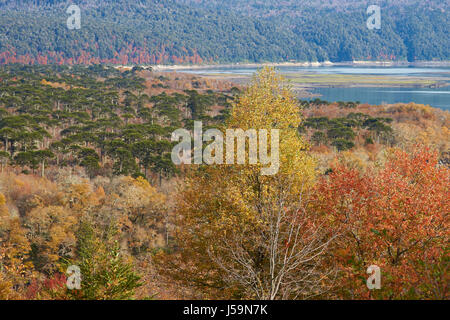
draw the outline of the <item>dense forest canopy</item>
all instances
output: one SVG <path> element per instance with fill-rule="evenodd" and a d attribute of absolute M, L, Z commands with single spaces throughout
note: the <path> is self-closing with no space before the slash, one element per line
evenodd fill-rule
<path fill-rule="evenodd" d="M 173 79 L 142 70 L 138 67 L 122 72 L 114 68 L 101 66 L 30 66 L 12 65 L 0 67 L 0 160 L 2 171 L 7 163 L 14 163 L 23 168 L 28 167 L 34 172 L 40 166 L 42 176 L 47 166 L 54 165 L 61 168 L 83 166 L 92 177 L 104 169 L 106 174 L 148 176 L 154 173 L 160 180 L 164 177 L 173 175 L 177 171 L 170 158 L 170 152 L 173 146 L 170 140 L 171 133 L 183 123 L 188 127 L 195 120 L 201 120 L 212 125 L 227 115 L 218 110 L 212 117 L 208 111 L 213 105 L 222 110 L 233 100 L 232 92 L 224 93 L 205 91 L 205 85 L 194 78 L 190 79 Z M 202 86 L 204 93 L 196 91 Z"/>
<path fill-rule="evenodd" d="M 362 1 L 221 1 L 167 0 L 98 1 L 86 0 L 76 2 L 81 7 L 81 30 L 68 30 L 66 23 L 69 16 L 65 11 L 72 2 L 43 0 L 20 0 L 16 1 L 0 1 L 0 63 L 32 63 L 89 64 L 93 63 L 138 64 L 173 63 L 180 64 L 229 62 L 302 61 L 403 60 L 414 61 L 449 60 L 449 17 L 447 1 L 374 1 L 381 6 L 382 22 L 381 30 L 369 30 L 366 25 L 368 1 Z"/>

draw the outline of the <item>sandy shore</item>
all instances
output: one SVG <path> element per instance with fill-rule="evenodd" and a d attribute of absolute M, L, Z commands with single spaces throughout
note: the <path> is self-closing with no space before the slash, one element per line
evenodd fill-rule
<path fill-rule="evenodd" d="M 189 70 L 201 69 L 224 68 L 258 68 L 266 66 L 281 67 L 312 67 L 335 66 L 351 66 L 396 67 L 394 66 L 403 67 L 411 66 L 422 67 L 450 67 L 450 61 L 420 61 L 416 62 L 398 61 L 362 61 L 340 62 L 335 63 L 328 61 L 323 62 L 293 62 L 271 63 L 245 63 L 223 64 L 213 64 L 191 65 L 152 65 L 153 70 L 158 71 L 166 71 Z"/>
<path fill-rule="evenodd" d="M 238 67 L 247 68 L 258 68 L 266 66 L 283 67 L 309 67 L 332 66 L 337 64 L 328 61 L 326 62 L 294 62 L 272 63 L 242 63 L 228 64 L 188 65 L 156 65 L 150 66 L 156 71 L 163 71 L 174 70 L 172 71 L 181 70 L 203 69 L 218 68 L 234 68 Z"/>

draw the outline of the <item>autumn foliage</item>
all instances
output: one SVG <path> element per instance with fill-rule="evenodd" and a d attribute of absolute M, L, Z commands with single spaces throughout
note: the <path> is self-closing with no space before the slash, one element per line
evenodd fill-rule
<path fill-rule="evenodd" d="M 91 143 L 85 141 L 86 135 L 78 135 L 66 152 L 54 144 L 55 160 L 17 165 L 25 158 L 9 156 L 19 148 L 39 148 L 59 138 L 58 134 L 42 136 L 42 142 L 28 141 L 35 128 L 11 138 L 10 127 L 3 131 L 2 171 L 0 175 L 0 299 L 200 299 L 448 299 L 450 176 L 448 157 L 448 113 L 413 104 L 385 106 L 352 105 L 351 110 L 332 104 L 304 109 L 289 86 L 272 68 L 265 68 L 258 73 L 244 92 L 227 84 L 220 87 L 211 80 L 176 74 L 154 74 L 149 71 L 125 71 L 122 76 L 139 72 L 149 76 L 141 82 L 144 95 L 121 90 L 107 98 L 106 111 L 112 102 L 130 107 L 127 113 L 118 113 L 126 124 L 116 125 L 100 117 L 89 125 L 100 122 L 105 131 L 93 131 Z M 175 167 L 170 161 L 170 143 L 167 138 L 173 128 L 192 125 L 193 120 L 200 120 L 224 133 L 228 128 L 280 130 L 279 169 L 274 175 L 261 175 L 262 163 L 197 165 Z M 81 289 L 69 290 L 66 285 L 68 265 L 79 265 L 83 278 Z M 381 289 L 369 290 L 366 285 L 367 267 L 377 265 L 381 270 Z M 0 112 L 0 119 L 15 130 L 24 127 L 17 116 Z M 354 146 L 341 151 L 342 144 L 326 144 L 325 139 L 342 142 L 341 135 L 355 140 Z M 43 84 L 65 92 L 68 85 L 54 80 Z M 101 138 L 110 136 L 111 126 L 116 132 L 109 148 Z M 26 104 L 14 99 L 20 91 L 10 90 L 11 105 Z M 42 166 L 40 177 L 30 171 Z M 82 126 L 84 134 L 96 126 Z M 199 87 L 205 95 L 191 88 Z M 122 77 L 112 78 L 120 84 Z M 33 117 L 25 115 L 26 122 Z M 170 175 L 163 172 L 173 169 Z M 83 116 L 78 121 L 84 125 Z"/>
<path fill-rule="evenodd" d="M 384 167 L 369 169 L 364 172 L 337 163 L 329 175 L 321 179 L 317 186 L 316 200 L 317 210 L 329 220 L 331 228 L 341 235 L 335 247 L 334 255 L 341 268 L 341 295 L 346 298 L 382 298 L 386 299 L 403 298 L 426 298 L 443 299 L 448 297 L 448 254 L 450 198 L 449 193 L 450 172 L 448 168 L 438 165 L 437 154 L 424 147 L 417 147 L 414 153 L 408 154 L 401 150 L 392 150 Z M 364 286 L 367 266 L 377 264 L 382 270 L 382 289 L 372 294 Z"/>

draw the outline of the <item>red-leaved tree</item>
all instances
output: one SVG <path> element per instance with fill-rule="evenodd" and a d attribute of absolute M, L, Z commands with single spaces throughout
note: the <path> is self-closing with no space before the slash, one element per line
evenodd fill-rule
<path fill-rule="evenodd" d="M 369 298 L 394 299 L 408 298 L 443 299 L 448 298 L 448 247 L 449 233 L 448 214 L 450 210 L 449 186 L 450 170 L 446 167 L 439 165 L 437 154 L 419 146 L 410 154 L 400 150 L 393 150 L 383 168 L 376 168 L 363 172 L 341 165 L 335 165 L 331 173 L 319 182 L 317 192 L 317 209 L 330 220 L 330 227 L 342 235 L 335 247 L 333 260 L 338 262 L 342 271 L 339 280 L 341 297 L 358 299 Z M 366 286 L 366 280 L 369 276 L 366 271 L 369 265 L 377 265 L 381 268 L 382 280 L 382 289 L 370 291 Z"/>

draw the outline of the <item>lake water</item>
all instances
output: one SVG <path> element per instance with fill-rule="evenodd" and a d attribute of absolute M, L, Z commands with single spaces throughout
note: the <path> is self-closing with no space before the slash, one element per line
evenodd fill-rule
<path fill-rule="evenodd" d="M 427 104 L 441 109 L 450 110 L 450 86 L 438 88 L 375 87 L 327 88 L 314 88 L 310 92 L 321 94 L 320 99 L 330 101 L 358 101 L 375 105 L 386 103 L 406 103 L 413 102 L 421 104 Z M 289 75 L 289 73 L 324 74 L 366 75 L 417 76 L 425 78 L 430 77 L 437 77 L 446 78 L 446 82 L 450 84 L 450 67 L 352 67 L 334 66 L 332 67 L 277 67 L 278 71 L 283 74 Z M 207 74 L 250 75 L 257 71 L 257 67 L 219 67 L 215 68 L 193 69 L 179 70 L 185 72 L 197 74 Z"/>
<path fill-rule="evenodd" d="M 320 99 L 330 101 L 358 101 L 375 105 L 379 105 L 385 103 L 389 104 L 396 103 L 404 103 L 415 102 L 415 103 L 428 105 L 446 110 L 450 110 L 450 88 L 448 87 L 435 89 L 423 88 L 390 88 L 364 87 L 362 88 L 316 88 L 311 92 L 321 94 Z"/>

